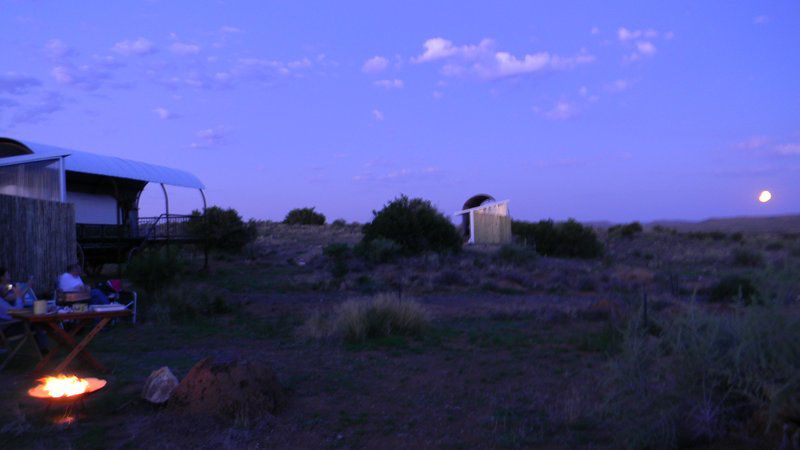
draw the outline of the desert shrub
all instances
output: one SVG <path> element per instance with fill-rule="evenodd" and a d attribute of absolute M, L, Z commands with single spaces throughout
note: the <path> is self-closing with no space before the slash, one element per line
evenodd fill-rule
<path fill-rule="evenodd" d="M 325 225 L 326 218 L 323 214 L 316 212 L 314 207 L 307 207 L 305 208 L 297 208 L 290 211 L 285 217 L 283 223 L 293 225 Z"/>
<path fill-rule="evenodd" d="M 140 252 L 136 253 L 126 266 L 125 271 L 125 276 L 132 281 L 134 285 L 149 295 L 157 295 L 165 288 L 175 283 L 179 278 L 185 266 L 182 256 L 177 249 L 168 247 L 146 248 Z"/>
<path fill-rule="evenodd" d="M 193 211 L 187 225 L 189 234 L 199 240 L 208 239 L 208 244 L 210 249 L 226 252 L 238 252 L 257 237 L 256 222 L 252 220 L 246 223 L 234 208 L 224 209 L 214 206 L 206 209 L 205 216 L 198 210 Z"/>
<path fill-rule="evenodd" d="M 369 241 L 362 240 L 354 249 L 356 254 L 371 263 L 380 264 L 388 262 L 399 256 L 402 252 L 401 246 L 392 240 L 381 238 L 377 238 Z"/>
<path fill-rule="evenodd" d="M 441 253 L 446 252 L 457 252 L 461 250 L 463 240 L 461 235 L 452 223 L 428 201 L 418 198 L 410 199 L 405 195 L 388 202 L 380 211 L 373 211 L 373 220 L 363 227 L 363 242 L 369 242 L 378 239 L 387 239 L 399 245 L 401 252 L 408 255 L 417 254 L 430 251 Z"/>
<path fill-rule="evenodd" d="M 735 266 L 742 267 L 758 267 L 764 265 L 764 257 L 760 252 L 744 248 L 737 248 L 731 253 L 732 262 Z"/>
<path fill-rule="evenodd" d="M 731 275 L 723 278 L 710 289 L 709 296 L 709 302 L 717 303 L 722 302 L 731 302 L 740 300 L 747 304 L 753 301 L 757 294 L 757 290 L 751 280 L 746 277 L 738 275 Z"/>
<path fill-rule="evenodd" d="M 508 264 L 521 265 L 525 265 L 535 261 L 538 255 L 532 247 L 514 244 L 507 244 L 500 247 L 495 255 L 497 259 Z"/>
<path fill-rule="evenodd" d="M 326 316 L 319 313 L 313 314 L 300 329 L 300 335 L 310 338 L 326 338 L 331 337 L 340 338 L 349 343 L 358 343 L 393 336 L 420 336 L 430 323 L 430 314 L 424 306 L 412 299 L 400 299 L 397 295 L 387 294 L 379 294 L 367 300 L 349 300 L 339 305 L 331 314 Z"/>
<path fill-rule="evenodd" d="M 323 255 L 331 259 L 339 259 L 344 258 L 348 255 L 350 251 L 350 246 L 346 243 L 333 243 L 328 245 L 323 248 Z"/>
<path fill-rule="evenodd" d="M 341 279 L 349 272 L 349 268 L 347 264 L 347 258 L 350 253 L 350 249 L 347 243 L 332 243 L 323 248 L 323 254 L 331 261 L 330 272 L 334 279 Z"/>
<path fill-rule="evenodd" d="M 737 242 L 741 242 L 744 240 L 744 236 L 743 233 L 739 232 L 734 232 L 736 233 L 732 233 L 729 237 L 732 241 Z"/>
<path fill-rule="evenodd" d="M 724 232 L 718 231 L 702 232 L 696 231 L 694 232 L 689 232 L 685 235 L 690 239 L 705 240 L 713 240 L 717 241 L 722 240 L 726 238 L 726 234 Z"/>
<path fill-rule="evenodd" d="M 653 227 L 653 231 L 657 233 L 675 235 L 677 234 L 677 230 L 673 228 L 665 227 L 661 225 L 656 225 Z"/>
<path fill-rule="evenodd" d="M 739 430 L 757 411 L 768 410 L 776 388 L 787 384 L 800 368 L 800 318 L 778 303 L 744 308 L 736 314 L 721 314 L 702 311 L 694 307 L 672 319 L 659 336 L 644 335 L 637 323 L 632 323 L 624 334 L 619 353 L 611 360 L 604 381 L 606 389 L 605 414 L 614 428 L 612 432 L 618 448 L 668 448 L 685 447 L 711 443 Z"/>
<path fill-rule="evenodd" d="M 768 251 L 777 251 L 783 249 L 783 243 L 779 241 L 775 241 L 768 243 L 764 248 Z"/>
<path fill-rule="evenodd" d="M 434 281 L 437 285 L 446 286 L 465 286 L 469 284 L 468 280 L 463 273 L 457 270 L 448 269 L 443 271 L 438 275 L 436 277 Z"/>
<path fill-rule="evenodd" d="M 639 233 L 643 232 L 643 227 L 637 220 L 628 224 L 620 225 L 616 225 L 609 228 L 608 231 L 610 235 L 616 235 L 627 238 L 630 238 Z"/>
<path fill-rule="evenodd" d="M 341 228 L 346 226 L 347 224 L 347 222 L 343 219 L 336 219 L 330 224 L 334 227 L 337 228 Z"/>
<path fill-rule="evenodd" d="M 182 323 L 193 322 L 200 319 L 233 313 L 237 308 L 220 292 L 211 291 L 204 289 L 198 289 L 185 286 L 169 289 L 158 295 L 153 302 L 149 303 L 144 311 L 146 320 L 161 323 Z"/>
<path fill-rule="evenodd" d="M 542 255 L 549 256 L 580 258 L 590 259 L 603 255 L 603 247 L 592 228 L 581 224 L 573 219 L 564 222 L 556 223 L 551 220 L 547 220 L 536 223 L 520 221 L 512 221 L 512 232 L 522 243 L 534 244 L 537 252 Z"/>

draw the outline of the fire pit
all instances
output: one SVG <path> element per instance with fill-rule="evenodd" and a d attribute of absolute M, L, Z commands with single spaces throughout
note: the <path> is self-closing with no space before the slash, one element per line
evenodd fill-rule
<path fill-rule="evenodd" d="M 32 397 L 48 401 L 48 410 L 52 403 L 65 403 L 70 404 L 74 402 L 78 402 L 83 405 L 82 401 L 88 395 L 101 389 L 107 384 L 106 380 L 95 378 L 80 378 L 74 375 L 57 375 L 55 376 L 50 376 L 39 379 L 40 384 L 28 390 L 28 394 Z"/>

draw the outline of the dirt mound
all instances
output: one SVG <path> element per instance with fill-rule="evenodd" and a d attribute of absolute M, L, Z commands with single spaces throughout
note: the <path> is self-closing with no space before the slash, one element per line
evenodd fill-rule
<path fill-rule="evenodd" d="M 197 414 L 215 415 L 232 420 L 241 415 L 276 413 L 285 402 L 285 395 L 272 369 L 265 364 L 236 359 L 229 361 L 215 361 L 211 358 L 206 358 L 195 364 L 173 393 L 170 403 L 171 409 Z"/>

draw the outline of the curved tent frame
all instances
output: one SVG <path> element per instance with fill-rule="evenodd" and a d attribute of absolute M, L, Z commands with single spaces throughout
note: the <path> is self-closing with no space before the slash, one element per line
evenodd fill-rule
<path fill-rule="evenodd" d="M 159 222 L 163 219 L 161 227 L 166 230 L 166 240 L 170 241 L 171 220 L 179 217 L 170 214 L 169 196 L 166 187 L 168 185 L 198 190 L 201 196 L 204 216 L 207 209 L 205 186 L 196 176 L 186 171 L 117 157 L 101 155 L 32 142 L 0 137 L 0 166 L 22 165 L 47 160 L 59 161 L 60 190 L 58 197 L 62 203 L 66 201 L 66 192 L 108 195 L 114 198 L 117 204 L 117 228 L 127 229 L 128 237 L 139 238 L 139 227 L 138 206 L 140 195 L 148 183 L 160 184 L 164 197 L 165 214 L 158 218 L 145 219 L 151 229 L 159 229 Z"/>

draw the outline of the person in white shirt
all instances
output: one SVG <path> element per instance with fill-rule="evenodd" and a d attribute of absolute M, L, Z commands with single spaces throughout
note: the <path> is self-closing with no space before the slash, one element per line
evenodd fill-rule
<path fill-rule="evenodd" d="M 89 292 L 91 297 L 90 304 L 94 305 L 99 304 L 108 304 L 109 301 L 106 295 L 100 290 L 91 288 L 85 284 L 80 276 L 82 270 L 80 264 L 71 264 L 67 269 L 67 271 L 60 276 L 58 280 L 58 289 L 64 292 Z"/>

